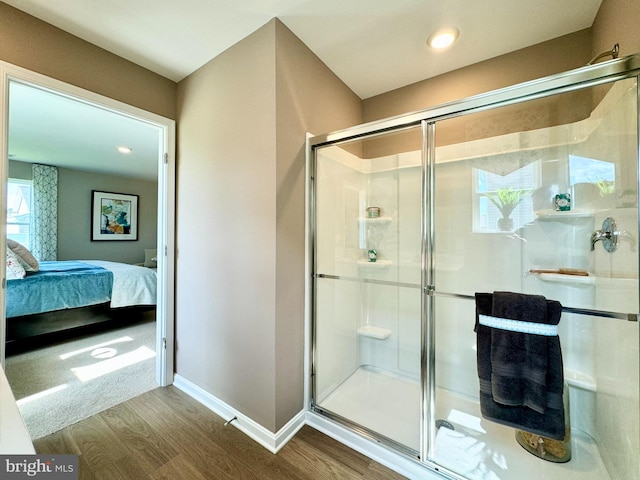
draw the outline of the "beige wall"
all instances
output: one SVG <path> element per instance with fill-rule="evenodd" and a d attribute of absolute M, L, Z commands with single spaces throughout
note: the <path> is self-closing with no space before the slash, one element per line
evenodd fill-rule
<path fill-rule="evenodd" d="M 587 29 L 526 48 L 370 98 L 363 101 L 364 121 L 371 121 L 427 108 L 546 76 L 559 73 L 585 65 L 592 58 L 591 30 Z M 438 127 L 438 143 L 442 145 L 471 140 L 466 122 L 481 122 L 488 118 L 496 127 L 501 124 L 503 131 L 494 130 L 494 134 L 511 132 L 523 128 L 513 122 L 527 118 L 527 128 L 536 128 L 530 122 L 531 115 L 523 115 L 521 110 L 533 108 L 562 113 L 554 118 L 552 124 L 560 124 L 584 118 L 591 110 L 591 93 L 576 92 L 572 94 L 537 101 L 533 105 L 529 102 L 501 109 L 498 119 L 494 110 L 477 113 L 470 119 L 464 116 L 445 122 Z M 386 155 L 391 151 L 409 151 L 420 149 L 421 145 L 414 142 L 420 139 L 408 136 L 394 138 L 391 142 L 388 138 L 372 139 L 363 144 L 363 153 L 368 159 Z M 547 116 L 537 114 L 533 118 L 545 118 L 545 126 L 550 125 Z M 562 103 L 571 103 L 572 108 L 566 108 Z"/>
<path fill-rule="evenodd" d="M 593 41 L 592 58 L 601 53 L 610 50 L 617 42 L 620 47 L 620 57 L 640 53 L 640 2 L 636 0 L 603 0 L 599 11 L 592 27 L 593 33 Z"/>
<path fill-rule="evenodd" d="M 280 21 L 276 21 L 276 98 L 277 102 L 276 135 L 276 213 L 277 217 L 276 246 L 276 428 L 283 426 L 302 408 L 304 336 L 304 275 L 305 253 L 305 134 L 345 128 L 361 122 L 361 103 L 359 98 L 337 77 Z"/>
<path fill-rule="evenodd" d="M 178 84 L 178 216 L 176 313 L 177 323 L 177 373 L 274 432 L 303 408 L 304 254 L 304 154 L 305 132 L 340 128 L 360 122 L 360 101 L 277 20 L 273 20 Z"/>
<path fill-rule="evenodd" d="M 132 264 L 144 261 L 144 248 L 156 248 L 157 239 L 158 195 L 158 182 L 113 175 L 105 175 L 59 167 L 58 174 L 58 260 L 81 259 L 98 259 Z M 91 223 L 91 208 L 92 190 L 138 195 L 138 241 L 90 241 Z"/>
<path fill-rule="evenodd" d="M 169 118 L 176 119 L 176 83 L 37 19 L 0 1 L 0 60 L 4 61 Z M 123 242 L 118 249 L 114 242 L 84 243 L 88 238 L 89 221 L 82 213 L 82 202 L 72 199 L 60 216 L 62 238 L 68 238 L 66 232 L 72 228 L 83 239 L 74 244 L 60 240 L 59 258 L 98 258 L 118 260 L 128 262 L 143 261 L 144 249 L 156 244 L 157 204 L 157 185 L 153 182 L 141 182 L 125 180 L 115 177 L 110 180 L 94 178 L 89 186 L 87 177 L 79 177 L 71 171 L 71 176 L 59 176 L 60 185 L 67 184 L 64 189 L 67 193 L 71 187 L 87 190 L 89 203 L 91 188 L 124 191 L 125 187 L 133 193 L 142 192 L 145 201 L 140 203 L 141 237 L 138 242 Z M 81 218 L 82 227 L 73 218 Z M 66 215 L 72 212 L 66 225 Z"/>
<path fill-rule="evenodd" d="M 604 0 L 592 27 L 454 71 L 376 96 L 363 100 L 363 120 L 368 122 L 423 109 L 448 102 L 584 66 L 596 55 L 611 49 L 615 43 L 620 43 L 620 57 L 640 52 L 640 3 L 636 0 Z"/>
<path fill-rule="evenodd" d="M 248 36 L 178 84 L 178 138 L 176 324 L 176 372 L 269 429 L 274 430 L 275 376 L 275 247 L 276 243 L 275 168 L 275 74 L 274 29 L 272 24 Z"/>
<path fill-rule="evenodd" d="M 370 98 L 363 101 L 364 122 L 372 121 L 419 110 L 527 81 L 562 72 L 585 65 L 591 59 L 591 30 L 587 29 L 504 55 L 445 74 Z"/>
<path fill-rule="evenodd" d="M 156 248 L 158 207 L 157 200 L 157 182 L 112 175 L 105 175 L 65 168 L 58 168 L 58 260 L 83 259 L 97 259 L 129 263 L 144 262 L 144 248 Z M 102 241 L 94 242 L 90 241 L 91 209 L 91 190 L 133 194 L 138 196 L 138 240 L 122 242 L 118 241 Z M 32 164 L 9 160 L 8 173 L 10 178 L 32 180 Z"/>
<path fill-rule="evenodd" d="M 0 60 L 25 68 L 172 119 L 176 119 L 176 83 L 37 19 L 0 1 Z"/>

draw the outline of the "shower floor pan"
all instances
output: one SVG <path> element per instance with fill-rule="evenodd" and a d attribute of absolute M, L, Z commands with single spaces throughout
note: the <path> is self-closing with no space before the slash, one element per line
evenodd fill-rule
<path fill-rule="evenodd" d="M 515 430 L 481 418 L 479 402 L 442 389 L 436 389 L 436 418 L 447 422 L 453 430 L 442 425 L 438 430 L 435 443 L 435 462 L 469 479 L 488 480 L 539 480 L 611 480 L 603 464 L 597 446 L 591 437 L 576 428 L 571 431 L 572 458 L 568 463 L 558 464 L 542 460 L 525 451 L 515 440 Z M 415 450 L 419 451 L 420 386 L 418 382 L 381 370 L 370 367 L 361 367 L 319 404 L 322 408 L 341 416 Z"/>

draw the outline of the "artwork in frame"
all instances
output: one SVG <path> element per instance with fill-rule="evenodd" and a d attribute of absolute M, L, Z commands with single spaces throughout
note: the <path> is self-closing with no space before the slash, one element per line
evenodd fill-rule
<path fill-rule="evenodd" d="M 92 195 L 91 236 L 91 241 L 133 241 L 138 239 L 138 195 L 125 194 L 92 190 Z"/>

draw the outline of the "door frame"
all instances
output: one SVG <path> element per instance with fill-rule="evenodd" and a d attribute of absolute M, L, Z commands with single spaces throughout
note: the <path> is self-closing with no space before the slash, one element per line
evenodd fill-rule
<path fill-rule="evenodd" d="M 161 136 L 158 163 L 158 215 L 157 222 L 158 270 L 158 287 L 156 311 L 156 381 L 161 387 L 173 384 L 174 370 L 174 334 L 175 236 L 175 121 L 139 108 L 2 61 L 0 61 L 0 152 L 5 160 L 0 161 L 0 198 L 6 198 L 6 186 L 8 179 L 8 141 L 9 85 L 11 81 L 27 84 L 63 95 L 88 104 L 144 122 L 158 128 Z M 4 256 L 0 262 L 2 277 L 0 300 L 0 363 L 4 368 L 6 328 L 6 292 L 5 261 Z M 6 249 L 6 208 L 0 208 L 0 249 Z"/>

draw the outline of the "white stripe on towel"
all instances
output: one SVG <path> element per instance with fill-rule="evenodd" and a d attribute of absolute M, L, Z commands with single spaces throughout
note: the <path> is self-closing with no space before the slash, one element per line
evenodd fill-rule
<path fill-rule="evenodd" d="M 549 336 L 558 336 L 558 326 L 556 325 L 527 322 L 484 315 L 479 315 L 479 323 L 484 326 L 517 332 Z"/>

